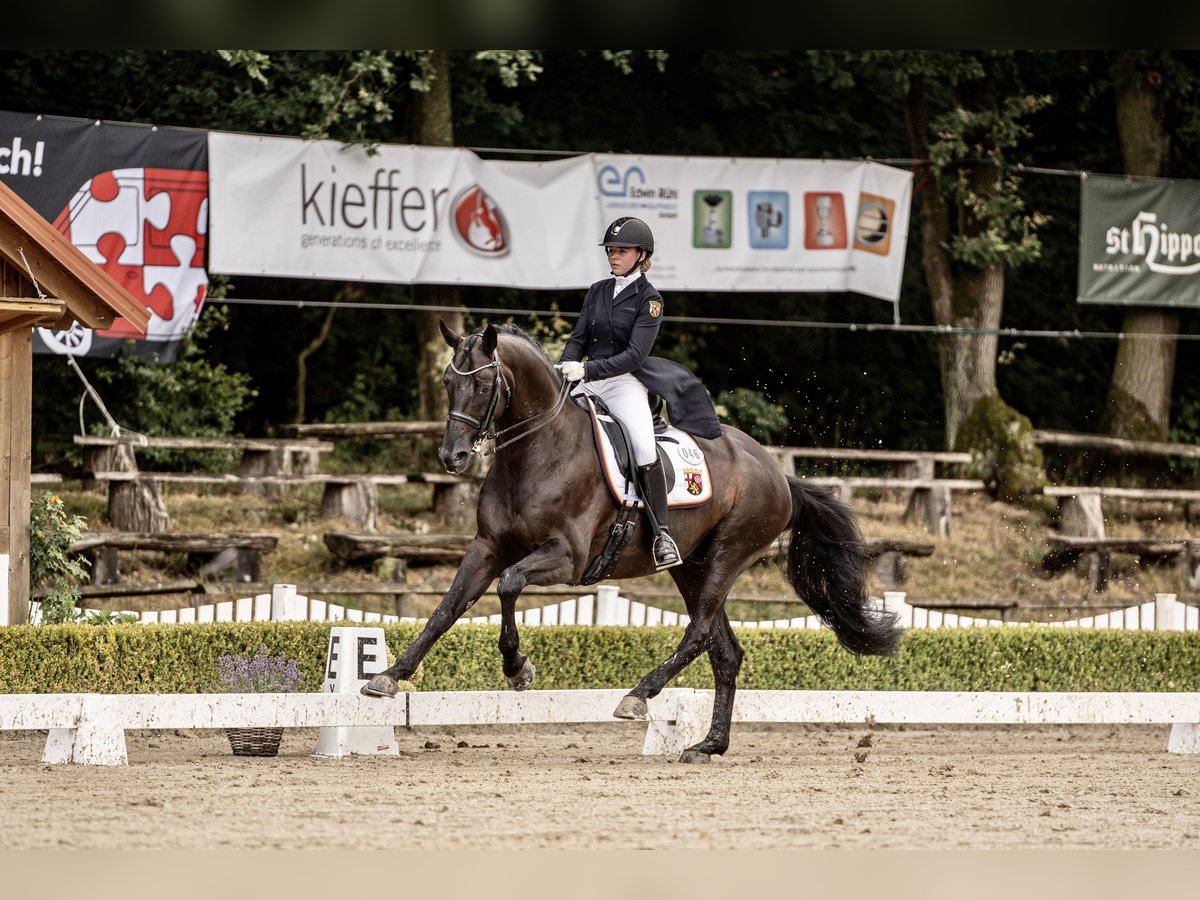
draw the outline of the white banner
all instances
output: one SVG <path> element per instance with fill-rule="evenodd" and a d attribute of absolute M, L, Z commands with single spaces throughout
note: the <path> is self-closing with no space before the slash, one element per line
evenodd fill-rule
<path fill-rule="evenodd" d="M 866 162 L 597 155 L 540 163 L 485 160 L 464 149 L 384 145 L 374 154 L 334 142 L 210 133 L 210 269 L 218 273 L 388 282 L 487 285 L 535 289 L 582 288 L 609 274 L 598 245 L 607 222 L 622 215 L 634 215 L 648 222 L 657 241 L 651 279 L 660 290 L 735 291 L 852 291 L 898 301 L 909 219 L 911 173 Z"/>

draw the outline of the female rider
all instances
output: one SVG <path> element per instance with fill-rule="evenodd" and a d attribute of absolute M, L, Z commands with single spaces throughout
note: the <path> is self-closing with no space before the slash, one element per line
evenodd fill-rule
<path fill-rule="evenodd" d="M 622 216 L 609 225 L 602 241 L 612 276 L 592 285 L 585 296 L 581 315 L 566 345 L 558 368 L 568 382 L 581 381 L 581 391 L 601 398 L 611 414 L 623 424 L 631 440 L 643 500 L 654 536 L 653 549 L 656 570 L 680 564 L 680 553 L 667 528 L 667 484 L 657 453 L 649 394 L 663 398 L 673 426 L 702 438 L 720 437 L 720 424 L 708 394 L 691 370 L 669 360 L 650 356 L 663 316 L 663 299 L 645 277 L 655 245 L 651 229 L 640 219 Z"/>

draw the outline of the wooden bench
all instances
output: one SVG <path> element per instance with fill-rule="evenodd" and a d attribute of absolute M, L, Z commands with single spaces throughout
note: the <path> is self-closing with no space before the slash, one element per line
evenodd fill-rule
<path fill-rule="evenodd" d="M 765 449 L 776 458 L 785 474 L 796 476 L 796 460 L 807 459 L 846 463 L 886 463 L 891 475 L 887 477 L 853 477 L 813 475 L 807 476 L 808 480 L 833 486 L 845 501 L 849 503 L 855 488 L 878 487 L 901 492 L 905 503 L 904 519 L 916 518 L 925 522 L 930 532 L 940 537 L 948 537 L 951 521 L 950 491 L 958 489 L 978 490 L 984 488 L 981 481 L 935 477 L 936 464 L 961 465 L 972 462 L 971 454 L 964 452 L 779 446 Z"/>
<path fill-rule="evenodd" d="M 930 479 L 934 476 L 935 464 L 939 463 L 960 465 L 972 462 L 971 454 L 963 452 L 939 451 L 902 451 L 878 449 L 766 446 L 766 450 L 777 458 L 786 475 L 796 475 L 795 465 L 796 459 L 815 459 L 845 462 L 880 462 L 890 464 L 892 475 L 898 478 Z"/>
<path fill-rule="evenodd" d="M 70 546 L 68 553 L 84 556 L 91 560 L 92 585 L 116 584 L 121 580 L 117 551 L 152 551 L 187 554 L 190 569 L 203 576 L 229 575 L 238 582 L 257 582 L 262 576 L 262 554 L 275 551 L 280 536 L 272 533 L 176 533 L 88 532 Z"/>
<path fill-rule="evenodd" d="M 957 490 L 982 491 L 986 487 L 983 480 L 940 478 L 847 477 L 811 476 L 803 480 L 833 487 L 840 497 L 849 504 L 855 490 L 870 488 L 899 489 L 911 492 L 904 513 L 904 519 L 918 518 L 924 522 L 928 531 L 939 538 L 949 538 L 952 517 L 951 492 Z"/>
<path fill-rule="evenodd" d="M 381 421 L 334 423 L 292 424 L 281 426 L 282 431 L 295 437 L 340 439 L 389 438 L 410 438 L 441 439 L 445 432 L 446 420 L 434 421 Z M 491 463 L 491 457 L 477 457 L 468 473 L 473 479 L 469 481 L 442 480 L 426 482 L 434 485 L 432 504 L 433 510 L 450 528 L 472 529 L 476 526 L 475 514 L 478 497 L 477 482 L 485 476 Z M 374 515 L 371 498 L 358 492 L 369 488 L 360 489 L 348 486 L 341 501 L 346 510 L 344 517 L 357 524 L 374 527 Z"/>
<path fill-rule="evenodd" d="M 169 517 L 158 490 L 158 484 L 180 484 L 245 487 L 252 484 L 281 487 L 319 484 L 325 486 L 320 508 L 322 517 L 342 517 L 365 528 L 376 528 L 378 512 L 378 489 L 380 485 L 419 484 L 445 485 L 478 483 L 479 477 L 436 473 L 384 474 L 317 474 L 284 476 L 122 471 L 98 471 L 87 473 L 92 480 L 109 485 L 108 517 L 114 527 L 124 530 L 146 530 L 161 531 L 167 528 Z"/>
<path fill-rule="evenodd" d="M 1101 499 L 1106 498 L 1167 502 L 1200 502 L 1200 490 L 1184 489 L 1149 489 L 1108 486 L 1089 486 L 1047 485 L 1030 491 L 1058 500 L 1058 529 L 1060 533 L 1100 538 L 1105 536 Z"/>
<path fill-rule="evenodd" d="M 1085 449 L 1097 449 L 1120 455 L 1161 456 L 1188 458 L 1200 458 L 1200 445 L 1170 442 L 1133 440 L 1095 434 L 1036 429 L 1031 432 L 1033 441 L 1040 445 L 1052 445 Z"/>
<path fill-rule="evenodd" d="M 283 476 L 312 474 L 319 471 L 320 454 L 334 450 L 335 445 L 331 442 L 308 439 L 177 437 L 108 437 L 76 434 L 73 438 L 75 444 L 84 448 L 84 469 L 90 471 L 138 471 L 135 448 L 190 450 L 221 450 L 241 452 L 239 473 L 244 476 Z M 247 481 L 247 490 L 262 492 L 268 485 Z"/>
<path fill-rule="evenodd" d="M 1165 561 L 1185 573 L 1189 589 L 1200 589 L 1200 540 L 1151 538 L 1140 539 L 1051 534 L 1047 538 L 1050 549 L 1041 563 L 1045 570 L 1055 572 L 1074 564 L 1086 557 L 1088 576 L 1092 592 L 1100 593 L 1106 590 L 1111 570 L 1111 553 L 1130 553 L 1138 557 L 1139 564 L 1154 564 Z"/>
<path fill-rule="evenodd" d="M 30 473 L 30 484 L 57 484 L 63 481 L 62 475 L 57 473 Z"/>
<path fill-rule="evenodd" d="M 444 434 L 446 425 L 444 421 L 388 421 L 333 423 L 287 424 L 280 426 L 280 430 L 290 436 L 298 438 L 329 438 L 400 437 L 405 436 L 434 437 L 441 438 Z"/>
<path fill-rule="evenodd" d="M 370 563 L 382 558 L 394 558 L 398 563 L 393 575 L 396 581 L 404 581 L 408 563 L 421 562 L 458 564 L 474 537 L 460 534 L 356 534 L 341 532 L 329 532 L 324 535 L 324 542 L 333 555 L 343 564 Z M 907 557 L 929 557 L 936 550 L 933 544 L 891 539 L 869 538 L 864 541 L 867 559 L 873 563 L 875 573 L 889 590 L 902 585 L 907 577 Z M 785 535 L 773 543 L 763 556 L 776 557 L 787 554 L 790 539 Z"/>

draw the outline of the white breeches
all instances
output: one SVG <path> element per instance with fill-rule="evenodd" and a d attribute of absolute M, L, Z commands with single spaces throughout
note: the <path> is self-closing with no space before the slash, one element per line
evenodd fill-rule
<path fill-rule="evenodd" d="M 635 462 L 638 466 L 650 465 L 658 460 L 653 427 L 653 419 L 649 408 L 647 388 L 630 373 L 602 380 L 581 382 L 579 389 L 586 393 L 601 398 L 614 417 L 624 425 L 632 443 Z"/>

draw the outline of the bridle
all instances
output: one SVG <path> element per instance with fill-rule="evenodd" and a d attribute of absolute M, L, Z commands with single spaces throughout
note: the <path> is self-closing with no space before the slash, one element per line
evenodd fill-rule
<path fill-rule="evenodd" d="M 569 385 L 566 379 L 562 381 L 556 401 L 553 406 L 497 432 L 493 425 L 498 409 L 500 391 L 494 388 L 498 384 L 503 388 L 507 407 L 511 402 L 511 389 L 503 373 L 498 357 L 498 352 L 493 352 L 491 360 L 477 368 L 465 371 L 458 369 L 452 360 L 448 368 L 460 376 L 472 376 L 491 368 L 496 372 L 488 408 L 482 420 L 459 410 L 451 410 L 448 414 L 448 421 L 460 421 L 477 430 L 472 443 L 472 452 L 482 457 L 494 454 L 501 449 L 527 437 L 549 424 L 557 415 L 563 406 L 569 391 Z M 487 441 L 498 442 L 501 437 L 523 426 L 528 429 L 502 443 L 495 443 L 491 449 L 481 449 Z"/>

